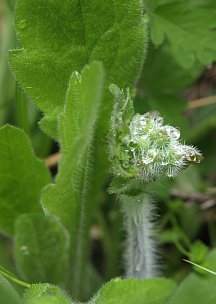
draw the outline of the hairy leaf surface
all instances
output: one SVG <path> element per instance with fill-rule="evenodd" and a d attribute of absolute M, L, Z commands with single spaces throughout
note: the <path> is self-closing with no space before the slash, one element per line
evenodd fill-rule
<path fill-rule="evenodd" d="M 25 291 L 23 302 L 25 304 L 70 304 L 72 303 L 68 297 L 64 294 L 64 292 L 57 287 L 49 284 L 35 284 Z"/>
<path fill-rule="evenodd" d="M 28 139 L 24 132 L 21 130 L 11 126 L 5 126 L 0 129 L 0 147 L 1 145 L 0 154 L 0 229 L 7 234 L 12 235 L 14 230 L 14 222 L 19 215 L 25 213 L 40 212 L 41 208 L 39 204 L 40 196 L 40 190 L 50 182 L 50 175 L 48 170 L 43 162 L 37 159 L 34 155 Z"/>
<path fill-rule="evenodd" d="M 15 259 L 17 267 L 24 280 L 34 283 L 39 282 L 59 283 L 64 279 L 68 265 L 69 243 L 69 236 L 65 228 L 53 217 L 40 214 L 32 214 L 28 215 L 21 215 L 17 220 L 15 226 Z"/>
<path fill-rule="evenodd" d="M 42 128 L 53 137 L 58 137 L 57 130 L 57 117 L 63 108 L 68 80 L 72 71 L 81 71 L 84 65 L 96 59 L 102 61 L 106 67 L 110 82 L 116 82 L 122 87 L 133 84 L 136 79 L 143 58 L 145 31 L 141 2 L 137 0 L 118 1 L 76 0 L 68 0 L 64 1 L 56 0 L 17 0 L 15 24 L 23 48 L 10 51 L 9 57 L 11 66 L 18 80 L 36 105 L 45 113 L 45 117 L 41 123 Z M 104 104 L 105 109 L 111 109 L 111 105 Z"/>
<path fill-rule="evenodd" d="M 125 304 L 123 303 L 132 304 L 141 304 L 145 303 L 152 304 L 163 304 L 167 303 L 167 299 L 173 291 L 175 287 L 174 282 L 164 279 L 160 279 L 151 279 L 140 281 L 130 279 L 126 280 L 115 279 L 106 284 L 98 293 L 95 298 L 90 304 Z"/>
<path fill-rule="evenodd" d="M 80 284 L 82 272 L 81 268 L 84 267 L 84 257 L 86 253 L 85 245 L 88 238 L 88 226 L 91 219 L 90 214 L 92 208 L 92 204 L 87 204 L 88 191 L 90 180 L 92 154 L 93 150 L 91 146 L 94 139 L 95 131 L 95 126 L 102 97 L 104 80 L 104 71 L 101 63 L 97 62 L 93 62 L 90 66 L 86 66 L 83 70 L 81 75 L 77 73 L 73 74 L 70 81 L 66 99 L 66 105 L 59 119 L 59 128 L 61 151 L 61 159 L 59 165 L 59 171 L 56 179 L 56 183 L 45 188 L 42 195 L 42 199 L 45 212 L 53 214 L 60 218 L 62 223 L 67 227 L 71 235 L 71 250 L 72 274 L 73 278 L 70 282 L 70 286 Z M 76 285 L 75 290 L 79 289 Z"/>
<path fill-rule="evenodd" d="M 170 280 L 162 279 L 156 278 L 158 279 L 150 279 L 142 281 L 138 281 L 130 279 L 126 280 L 114 279 L 103 286 L 98 292 L 91 300 L 85 303 L 92 304 L 141 304 L 145 303 L 152 304 L 166 304 L 168 299 L 175 288 L 175 283 Z M 47 284 L 40 284 L 31 287 L 26 293 L 25 299 L 29 300 L 28 304 L 42 304 L 55 303 L 50 301 L 55 301 L 56 304 L 61 303 L 69 303 L 68 300 L 58 288 Z M 62 302 L 57 302 L 61 299 Z M 75 304 L 76 302 L 72 302 Z"/>
<path fill-rule="evenodd" d="M 88 150 L 94 138 L 95 126 L 101 101 L 103 91 L 104 73 L 101 63 L 95 62 L 90 66 L 86 66 L 81 75 L 75 72 L 71 77 L 66 99 L 66 105 L 63 112 L 60 116 L 59 121 L 59 128 L 61 151 L 61 159 L 59 163 L 59 170 L 56 179 L 56 183 L 45 188 L 43 192 L 42 199 L 45 212 L 51 213 L 59 217 L 64 225 L 72 231 L 77 219 L 76 214 L 80 206 L 80 199 L 83 188 L 82 181 L 83 175 L 83 171 L 90 169 L 85 166 L 88 156 Z"/>

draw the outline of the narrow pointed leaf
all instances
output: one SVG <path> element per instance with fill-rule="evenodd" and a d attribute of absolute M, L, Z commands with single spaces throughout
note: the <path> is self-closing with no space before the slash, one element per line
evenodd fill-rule
<path fill-rule="evenodd" d="M 45 188 L 42 194 L 42 201 L 45 212 L 52 214 L 60 218 L 61 222 L 67 227 L 71 235 L 71 262 L 70 271 L 73 273 L 69 283 L 75 294 L 85 278 L 81 279 L 85 270 L 86 243 L 88 239 L 89 232 L 88 231 L 91 219 L 90 213 L 92 212 L 93 205 L 87 202 L 89 185 L 92 178 L 91 171 L 91 162 L 93 149 L 92 145 L 94 138 L 97 118 L 103 92 L 104 74 L 102 64 L 98 62 L 93 62 L 90 66 L 86 66 L 83 70 L 81 74 L 75 73 L 71 77 L 68 89 L 65 108 L 59 119 L 59 128 L 61 151 L 61 159 L 59 165 L 59 171 L 56 179 L 56 183 Z M 74 294 L 75 298 L 78 295 Z"/>
<path fill-rule="evenodd" d="M 94 136 L 96 122 L 103 91 L 104 73 L 101 63 L 95 62 L 85 67 L 81 75 L 77 73 L 73 73 L 70 80 L 66 100 L 66 105 L 64 110 L 59 119 L 59 128 L 61 151 L 61 159 L 59 163 L 59 169 L 55 184 L 51 184 L 43 190 L 42 199 L 43 205 L 45 212 L 53 214 L 59 217 L 64 225 L 71 231 L 78 221 L 77 216 L 78 209 L 80 208 L 80 200 L 82 195 L 86 194 L 82 192 L 86 190 L 82 184 L 82 180 L 85 174 L 84 171 L 89 171 L 89 167 L 85 167 L 88 157 L 88 151 L 93 140 Z"/>

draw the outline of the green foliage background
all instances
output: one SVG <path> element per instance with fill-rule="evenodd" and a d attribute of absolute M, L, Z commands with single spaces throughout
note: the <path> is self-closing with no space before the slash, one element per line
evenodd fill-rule
<path fill-rule="evenodd" d="M 214 0 L 145 0 L 143 6 L 139 0 L 100 1 L 96 0 L 68 0 L 63 2 L 59 0 L 7 0 L 0 5 L 1 18 L 0 35 L 0 120 L 1 124 L 0 137 L 0 264 L 21 279 L 30 283 L 42 283 L 26 289 L 24 297 L 20 301 L 18 296 L 23 294 L 23 289 L 11 284 L 4 278 L 0 277 L 0 302 L 17 303 L 24 301 L 31 304 L 56 303 L 70 303 L 77 300 L 87 300 L 91 303 L 167 303 L 215 303 L 216 297 L 214 291 L 216 277 L 189 265 L 182 261 L 183 257 L 214 271 L 216 270 L 216 254 L 213 249 L 216 245 L 215 211 L 216 197 L 215 153 L 216 103 L 215 92 L 216 76 L 216 5 Z M 169 279 L 153 279 L 141 282 L 130 280 L 112 279 L 122 275 L 121 257 L 124 237 L 122 230 L 122 218 L 115 197 L 106 192 L 111 180 L 107 152 L 107 137 L 113 100 L 108 88 L 112 82 L 123 88 L 129 86 L 133 92 L 136 111 L 143 113 L 150 110 L 158 110 L 164 117 L 166 123 L 180 127 L 182 136 L 188 144 L 197 145 L 204 154 L 205 160 L 200 166 L 188 169 L 175 180 L 163 180 L 158 184 L 152 185 L 150 190 L 158 203 L 158 209 L 161 216 L 159 239 L 163 264 L 163 275 Z M 60 146 L 62 160 L 51 171 L 46 167 L 43 160 L 50 155 L 59 151 Z M 197 99 L 202 100 L 201 106 L 197 106 Z M 74 300 L 70 299 L 62 290 L 66 291 Z M 15 5 L 16 13 L 13 20 Z"/>

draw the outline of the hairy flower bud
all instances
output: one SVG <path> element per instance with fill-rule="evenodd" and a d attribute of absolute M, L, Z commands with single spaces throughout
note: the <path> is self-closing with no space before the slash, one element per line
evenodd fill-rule
<path fill-rule="evenodd" d="M 182 144 L 179 139 L 180 135 L 180 130 L 168 125 L 164 125 L 163 119 L 159 113 L 155 111 L 149 112 L 143 115 L 138 114 L 134 114 L 133 102 L 128 88 L 125 93 L 115 85 L 111 85 L 110 89 L 115 96 L 116 100 L 112 116 L 111 130 L 109 135 L 110 145 L 110 159 L 113 165 L 112 171 L 115 175 L 127 178 L 135 177 L 143 180 L 147 182 L 158 178 L 163 175 L 170 177 L 174 177 L 178 172 L 190 164 L 199 163 L 203 158 L 200 152 L 194 147 Z"/>

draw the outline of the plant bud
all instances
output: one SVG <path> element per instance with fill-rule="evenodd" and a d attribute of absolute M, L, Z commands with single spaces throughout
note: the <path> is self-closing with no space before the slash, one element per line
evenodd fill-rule
<path fill-rule="evenodd" d="M 113 164 L 112 173 L 125 178 L 130 178 L 135 177 L 148 182 L 156 179 L 163 175 L 170 177 L 174 177 L 180 171 L 191 164 L 199 163 L 203 158 L 200 152 L 195 148 L 191 146 L 185 145 L 180 142 L 180 130 L 170 125 L 164 125 L 163 119 L 159 113 L 155 111 L 149 112 L 143 115 L 138 114 L 134 114 L 133 102 L 128 88 L 125 93 L 115 85 L 111 85 L 110 89 L 115 96 L 116 100 L 112 116 L 111 129 L 109 137 L 110 143 L 110 160 Z"/>

